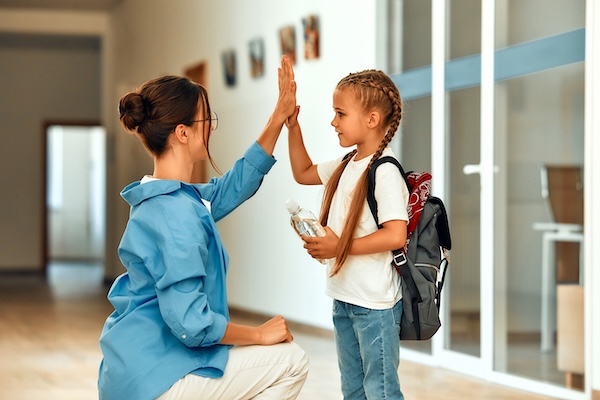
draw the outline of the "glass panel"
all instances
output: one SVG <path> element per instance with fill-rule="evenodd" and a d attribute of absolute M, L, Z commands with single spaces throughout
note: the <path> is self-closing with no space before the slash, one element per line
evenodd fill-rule
<path fill-rule="evenodd" d="M 402 21 L 402 70 L 406 70 L 431 65 L 431 2 L 419 0 L 403 0 Z"/>
<path fill-rule="evenodd" d="M 500 48 L 566 32 L 585 27 L 585 0 L 496 0 L 496 48 Z"/>
<path fill-rule="evenodd" d="M 400 149 L 398 153 L 401 161 L 406 170 L 431 171 L 431 96 L 421 97 L 404 102 L 403 118 L 400 129 L 400 135 L 397 135 L 395 141 Z M 401 3 L 401 24 L 402 48 L 401 67 L 403 71 L 431 65 L 431 2 L 419 0 L 405 0 Z M 432 352 L 431 341 L 402 341 L 401 347 L 429 354 Z"/>
<path fill-rule="evenodd" d="M 480 356 L 480 218 L 480 174 L 466 175 L 463 168 L 467 165 L 478 165 L 480 158 L 480 88 L 476 87 L 452 92 L 448 94 L 449 148 L 450 153 L 449 194 L 448 211 L 453 239 L 453 246 L 451 252 L 451 267 L 448 277 L 449 281 L 443 288 L 450 291 L 448 301 L 450 317 L 447 326 L 449 336 L 445 344 L 447 349 L 475 356 Z"/>
<path fill-rule="evenodd" d="M 505 265 L 495 266 L 506 271 L 504 293 L 495 293 L 495 298 L 506 298 L 506 312 L 495 316 L 504 345 L 496 347 L 495 360 L 505 360 L 496 364 L 495 370 L 565 386 L 565 373 L 582 374 L 583 367 L 583 326 L 581 301 L 583 293 L 580 252 L 580 244 L 582 239 L 584 134 L 584 63 L 576 63 L 496 84 L 496 127 L 495 144 L 500 170 L 506 170 L 506 181 L 498 180 L 496 204 L 506 210 L 503 221 L 496 226 L 496 238 L 506 244 Z M 576 329 L 575 337 L 568 337 L 570 329 L 565 330 L 563 324 Z"/>
<path fill-rule="evenodd" d="M 480 53 L 481 45 L 481 0 L 448 0 L 449 26 L 448 59 L 455 59 Z"/>
<path fill-rule="evenodd" d="M 475 87 L 451 92 L 447 94 L 447 139 L 449 154 L 448 164 L 449 168 L 448 178 L 449 200 L 447 205 L 453 239 L 453 246 L 451 252 L 451 270 L 444 290 L 450 290 L 444 297 L 447 306 L 446 337 L 444 347 L 449 350 L 477 357 L 480 356 L 480 230 L 480 174 L 466 175 L 463 168 L 468 165 L 478 165 L 480 158 L 480 87 Z M 448 0 L 448 47 L 447 56 L 449 60 L 460 58 L 480 53 L 481 43 L 481 2 L 477 0 Z"/>
<path fill-rule="evenodd" d="M 401 161 L 406 170 L 425 171 L 431 171 L 431 96 L 418 99 L 414 99 L 404 103 L 404 116 L 401 125 L 401 135 L 399 136 L 401 143 Z M 402 348 L 406 348 L 430 354 L 432 353 L 431 341 L 401 341 Z"/>
<path fill-rule="evenodd" d="M 418 171 L 431 171 L 431 97 L 428 96 L 423 98 L 415 99 L 404 102 L 404 108 L 400 135 L 402 144 L 401 159 L 408 169 Z"/>

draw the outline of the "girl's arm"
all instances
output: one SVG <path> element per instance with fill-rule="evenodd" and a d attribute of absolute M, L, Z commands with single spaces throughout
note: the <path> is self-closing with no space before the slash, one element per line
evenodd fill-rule
<path fill-rule="evenodd" d="M 288 328 L 284 318 L 280 316 L 276 316 L 261 325 L 257 327 L 228 323 L 226 329 L 224 336 L 221 340 L 220 344 L 233 345 L 270 345 L 285 342 L 291 342 L 293 338 Z"/>
<path fill-rule="evenodd" d="M 294 113 L 294 114 L 290 116 L 286 122 L 286 125 L 288 129 L 288 140 L 290 161 L 294 179 L 300 184 L 311 185 L 322 184 L 321 180 L 317 172 L 317 166 L 313 164 L 306 150 L 303 140 L 301 129 L 297 119 L 300 109 L 298 105 Z"/>
<path fill-rule="evenodd" d="M 371 234 L 354 240 L 350 252 L 351 255 L 358 255 L 375 253 L 379 252 L 390 251 L 402 248 L 405 245 L 407 233 L 407 222 L 400 220 L 393 220 L 384 223 L 382 228 Z"/>
<path fill-rule="evenodd" d="M 283 126 L 287 119 L 295 112 L 296 102 L 296 84 L 294 80 L 294 74 L 291 62 L 288 57 L 284 55 L 281 60 L 281 66 L 278 70 L 278 76 L 279 96 L 275 108 L 264 129 L 259 136 L 257 140 L 259 144 L 268 155 L 272 155 L 277 141 Z"/>
<path fill-rule="evenodd" d="M 405 245 L 407 232 L 407 222 L 402 220 L 393 220 L 383 223 L 383 227 L 368 235 L 360 238 L 354 239 L 350 251 L 350 255 L 356 255 L 369 254 L 394 250 L 402 248 Z M 303 236 L 302 238 L 305 242 L 304 247 L 313 258 L 320 259 L 327 259 L 335 257 L 339 238 L 329 227 L 325 226 L 326 234 L 324 237 L 315 237 Z"/>

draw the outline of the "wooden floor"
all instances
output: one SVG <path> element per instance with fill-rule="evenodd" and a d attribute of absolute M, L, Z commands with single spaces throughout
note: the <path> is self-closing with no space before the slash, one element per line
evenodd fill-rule
<path fill-rule="evenodd" d="M 96 387 L 98 365 L 101 358 L 98 339 L 103 322 L 112 309 L 106 298 L 106 288 L 102 283 L 101 270 L 94 270 L 89 267 L 58 267 L 50 269 L 48 279 L 37 275 L 0 275 L 0 400 L 90 400 L 98 398 Z M 474 399 L 513 400 L 540 400 L 549 398 L 492 384 L 443 369 L 424 366 L 402 360 L 400 370 L 403 391 L 407 400 L 435 399 L 454 400 Z M 295 340 L 307 351 L 310 359 L 310 373 L 299 399 L 304 400 L 337 400 L 341 398 L 334 343 L 330 336 L 297 327 L 294 331 Z M 257 324 L 263 321 L 251 321 L 249 315 L 237 315 L 237 321 Z"/>

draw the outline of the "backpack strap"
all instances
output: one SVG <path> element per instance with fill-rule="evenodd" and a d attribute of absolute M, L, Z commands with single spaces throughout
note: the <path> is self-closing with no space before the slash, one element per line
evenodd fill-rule
<path fill-rule="evenodd" d="M 342 159 L 342 161 L 344 161 L 350 157 L 354 151 L 354 150 L 350 152 L 345 154 Z"/>
<path fill-rule="evenodd" d="M 375 197 L 375 176 L 376 170 L 378 166 L 384 163 L 389 162 L 397 166 L 407 186 L 409 192 L 412 190 L 411 186 L 408 180 L 405 172 L 398 160 L 393 157 L 389 156 L 385 156 L 378 159 L 373 163 L 368 172 L 368 180 L 367 201 L 372 214 L 378 227 L 381 228 L 382 226 L 378 223 L 377 207 L 377 203 Z"/>

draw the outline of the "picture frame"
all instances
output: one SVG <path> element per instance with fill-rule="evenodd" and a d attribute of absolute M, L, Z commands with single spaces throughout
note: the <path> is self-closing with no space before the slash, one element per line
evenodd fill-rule
<path fill-rule="evenodd" d="M 250 76 L 255 79 L 264 76 L 264 60 L 265 56 L 264 45 L 264 40 L 261 38 L 255 38 L 250 40 L 248 44 L 249 57 L 250 61 Z"/>
<path fill-rule="evenodd" d="M 279 34 L 281 50 L 281 54 L 288 56 L 292 64 L 296 64 L 297 57 L 296 56 L 296 36 L 295 27 L 291 24 L 280 29 Z"/>
<path fill-rule="evenodd" d="M 316 15 L 309 15 L 302 19 L 304 34 L 304 58 L 307 60 L 312 60 L 320 58 L 320 34 L 319 17 Z"/>
<path fill-rule="evenodd" d="M 222 52 L 222 56 L 223 74 L 224 80 L 227 87 L 236 87 L 237 75 L 236 54 L 233 49 L 229 49 Z"/>

